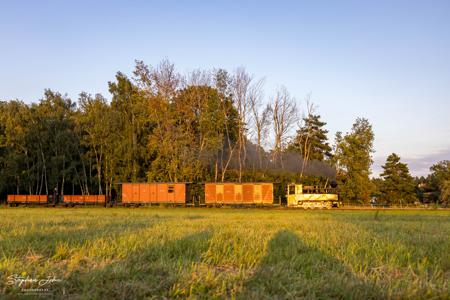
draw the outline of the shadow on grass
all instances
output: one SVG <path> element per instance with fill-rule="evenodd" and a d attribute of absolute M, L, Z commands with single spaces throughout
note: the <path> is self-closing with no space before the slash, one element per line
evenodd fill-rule
<path fill-rule="evenodd" d="M 245 282 L 242 293 L 236 297 L 240 299 L 296 299 L 300 298 L 315 299 L 374 299 L 383 298 L 383 292 L 374 284 L 370 282 L 365 282 L 356 276 L 345 266 L 340 261 L 305 243 L 294 233 L 286 229 L 277 233 L 270 241 L 268 247 L 268 253 L 262 260 L 259 266 L 251 278 Z"/>
<path fill-rule="evenodd" d="M 135 251 L 130 251 L 123 259 L 117 260 L 104 266 L 83 271 L 79 270 L 71 273 L 59 291 L 54 291 L 58 294 L 64 293 L 76 298 L 105 299 L 124 299 L 161 298 L 183 296 L 176 288 L 177 284 L 184 281 L 182 277 L 183 271 L 201 260 L 202 253 L 208 249 L 211 236 L 211 231 L 201 231 L 181 238 Z"/>

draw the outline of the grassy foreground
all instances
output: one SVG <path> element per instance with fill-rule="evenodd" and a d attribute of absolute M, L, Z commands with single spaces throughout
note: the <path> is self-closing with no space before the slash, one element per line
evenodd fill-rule
<path fill-rule="evenodd" d="M 0 296 L 14 297 L 47 296 L 96 299 L 177 298 L 227 298 L 250 299 L 273 298 L 343 298 L 347 299 L 414 298 L 450 298 L 450 211 L 313 211 L 234 209 L 175 209 L 153 208 L 128 209 L 80 208 L 76 209 L 40 208 L 1 208 L 0 213 Z"/>

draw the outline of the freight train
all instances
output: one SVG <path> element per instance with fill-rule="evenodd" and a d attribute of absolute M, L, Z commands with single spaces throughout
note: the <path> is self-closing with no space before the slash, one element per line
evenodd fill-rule
<path fill-rule="evenodd" d="M 7 202 L 10 206 L 29 205 L 40 205 L 53 206 L 60 205 L 68 207 L 68 206 L 83 205 L 101 205 L 106 206 L 107 204 L 111 204 L 108 197 L 104 195 L 65 195 L 61 197 L 57 197 L 46 195 L 7 195 Z"/>
<path fill-rule="evenodd" d="M 206 183 L 202 184 L 188 183 L 121 183 L 121 193 L 119 199 L 102 195 L 65 195 L 61 197 L 42 195 L 8 195 L 7 201 L 10 206 L 27 205 L 32 204 L 52 206 L 99 205 L 107 206 L 120 205 L 124 206 L 159 205 L 184 206 L 205 206 L 210 207 L 233 206 L 260 206 L 271 207 L 285 205 L 289 207 L 312 208 L 327 208 L 338 207 L 342 205 L 339 200 L 336 188 L 327 188 L 315 186 L 305 186 L 301 184 L 291 184 L 287 186 L 285 196 L 286 202 L 282 203 L 281 198 L 274 197 L 274 183 Z"/>

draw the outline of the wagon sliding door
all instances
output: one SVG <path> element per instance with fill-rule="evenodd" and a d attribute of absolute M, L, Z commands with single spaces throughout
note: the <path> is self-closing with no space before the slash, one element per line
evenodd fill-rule
<path fill-rule="evenodd" d="M 175 197 L 174 202 L 180 204 L 185 204 L 187 199 L 186 194 L 186 184 L 174 184 L 174 195 Z"/>
<path fill-rule="evenodd" d="M 131 203 L 132 201 L 133 195 L 133 191 L 132 184 L 124 184 L 126 183 L 122 184 L 122 203 Z"/>
<path fill-rule="evenodd" d="M 215 185 L 216 189 L 216 203 L 222 204 L 223 202 L 224 204 L 224 185 L 222 184 L 217 184 Z"/>
<path fill-rule="evenodd" d="M 140 202 L 145 203 L 149 203 L 151 202 L 150 191 L 150 185 L 148 184 L 139 184 L 139 196 Z"/>
<path fill-rule="evenodd" d="M 155 203 L 157 203 L 159 201 L 158 198 L 158 184 L 149 184 L 149 192 L 150 202 Z"/>
<path fill-rule="evenodd" d="M 140 188 L 139 184 L 132 184 L 132 197 L 131 201 L 136 203 L 137 202 L 141 202 L 140 197 Z"/>
<path fill-rule="evenodd" d="M 241 184 L 236 184 L 234 185 L 234 189 L 235 203 L 238 204 L 242 204 L 243 202 L 243 185 Z"/>
<path fill-rule="evenodd" d="M 261 204 L 263 203 L 263 199 L 262 195 L 263 185 L 259 184 L 255 184 L 254 187 L 254 191 L 253 200 L 255 204 Z"/>
<path fill-rule="evenodd" d="M 205 186 L 205 204 L 215 204 L 216 202 L 216 184 L 212 183 L 206 183 Z"/>
<path fill-rule="evenodd" d="M 157 199 L 159 203 L 166 203 L 170 202 L 168 198 L 168 184 L 164 184 L 160 183 L 162 184 L 157 184 Z"/>
<path fill-rule="evenodd" d="M 246 204 L 251 204 L 253 203 L 254 193 L 254 186 L 253 184 L 245 183 L 243 185 L 242 183 L 243 191 L 243 203 Z"/>
<path fill-rule="evenodd" d="M 226 183 L 222 185 L 224 190 L 223 191 L 223 203 L 228 204 L 235 204 L 235 184 L 231 183 Z"/>
<path fill-rule="evenodd" d="M 261 185 L 262 189 L 262 203 L 265 204 L 273 204 L 273 184 L 271 183 L 265 183 Z"/>

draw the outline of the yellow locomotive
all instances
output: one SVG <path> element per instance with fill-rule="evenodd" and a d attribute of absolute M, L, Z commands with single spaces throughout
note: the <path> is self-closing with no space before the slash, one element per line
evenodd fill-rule
<path fill-rule="evenodd" d="M 334 207 L 339 207 L 343 204 L 339 199 L 336 188 L 331 188 L 315 186 L 306 186 L 302 184 L 289 184 L 287 188 L 287 203 L 288 207 L 298 207 L 308 209 L 319 208 L 323 208 L 330 209 Z"/>

